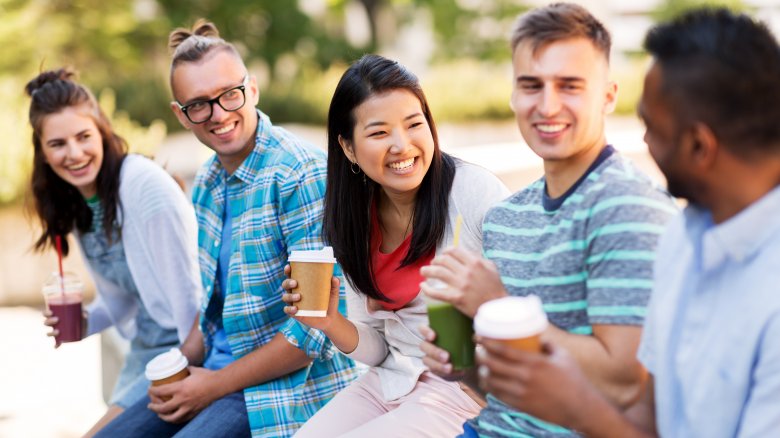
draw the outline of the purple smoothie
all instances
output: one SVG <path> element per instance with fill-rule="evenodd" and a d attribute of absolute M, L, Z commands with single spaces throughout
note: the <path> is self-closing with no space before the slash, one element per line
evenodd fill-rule
<path fill-rule="evenodd" d="M 63 296 L 51 296 L 48 300 L 48 307 L 55 317 L 60 319 L 53 327 L 59 331 L 59 335 L 55 337 L 57 343 L 72 342 L 81 340 L 83 336 L 82 329 L 83 318 L 82 313 L 82 298 L 81 294 L 66 294 Z"/>

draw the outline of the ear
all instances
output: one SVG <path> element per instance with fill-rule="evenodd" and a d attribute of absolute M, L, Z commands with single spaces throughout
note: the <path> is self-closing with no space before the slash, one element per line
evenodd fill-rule
<path fill-rule="evenodd" d="M 259 89 L 257 85 L 256 75 L 250 75 L 249 82 L 247 86 L 247 90 L 249 94 L 246 99 L 251 103 L 253 107 L 257 107 L 259 102 Z"/>
<path fill-rule="evenodd" d="M 357 161 L 355 156 L 353 147 L 351 143 L 340 135 L 338 137 L 338 141 L 341 147 L 343 152 L 350 162 L 354 163 Z"/>
<path fill-rule="evenodd" d="M 613 81 L 608 81 L 606 88 L 606 97 L 604 109 L 604 114 L 611 114 L 615 109 L 617 103 L 618 91 L 618 87 L 617 83 Z"/>
<path fill-rule="evenodd" d="M 708 169 L 712 167 L 715 162 L 720 146 L 717 138 L 709 126 L 701 122 L 696 122 L 690 127 L 691 145 L 691 158 L 694 165 L 702 169 Z"/>
<path fill-rule="evenodd" d="M 184 113 L 181 110 L 176 101 L 170 102 L 170 107 L 173 112 L 180 123 L 185 129 L 190 130 L 191 128 L 191 124 Z"/>

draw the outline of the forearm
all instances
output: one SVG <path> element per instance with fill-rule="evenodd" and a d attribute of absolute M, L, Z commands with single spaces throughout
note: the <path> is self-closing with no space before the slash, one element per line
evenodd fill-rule
<path fill-rule="evenodd" d="M 219 397 L 278 378 L 298 370 L 308 365 L 312 360 L 300 349 L 290 344 L 282 334 L 277 334 L 271 341 L 225 367 L 217 371 L 215 380 L 219 382 L 218 387 Z"/>
<path fill-rule="evenodd" d="M 187 338 L 184 342 L 181 347 L 182 354 L 187 358 L 190 365 L 196 365 L 198 366 L 202 364 L 204 360 L 205 350 L 203 336 L 199 326 L 199 314 L 196 314 L 189 334 Z"/>
<path fill-rule="evenodd" d="M 322 330 L 323 332 L 336 347 L 342 352 L 346 354 L 352 353 L 357 347 L 359 340 L 359 335 L 355 325 L 341 314 L 337 313 L 330 327 Z"/>
<path fill-rule="evenodd" d="M 591 383 L 614 404 L 621 408 L 626 408 L 636 401 L 647 373 L 635 357 L 636 350 L 641 329 L 632 327 L 611 328 L 614 334 L 616 329 L 622 332 L 619 339 L 613 338 L 607 342 L 597 336 L 579 335 L 569 333 L 556 327 L 552 327 L 546 334 L 552 342 L 563 347 L 568 350 L 578 363 Z"/>
<path fill-rule="evenodd" d="M 609 438 L 651 438 L 656 436 L 653 431 L 654 427 L 643 424 L 643 428 L 638 427 L 630 418 L 624 415 L 615 407 L 602 397 L 596 395 L 588 400 L 583 400 L 582 407 L 581 423 L 573 425 L 577 431 L 588 437 Z M 639 424 L 646 423 L 646 417 L 639 422 Z M 652 425 L 652 418 L 650 422 Z"/>

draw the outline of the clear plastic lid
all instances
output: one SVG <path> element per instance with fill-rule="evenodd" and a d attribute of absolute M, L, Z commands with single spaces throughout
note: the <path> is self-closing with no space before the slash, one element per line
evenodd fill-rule
<path fill-rule="evenodd" d="M 163 379 L 172 376 L 188 366 L 188 361 L 178 348 L 172 348 L 168 351 L 160 354 L 147 363 L 145 371 L 146 378 L 151 381 Z"/>
<path fill-rule="evenodd" d="M 539 334 L 548 327 L 548 319 L 542 307 L 540 297 L 533 295 L 523 297 L 506 297 L 486 302 L 479 307 L 474 319 L 474 329 L 476 334 L 493 339 L 517 339 Z"/>
<path fill-rule="evenodd" d="M 64 272 L 63 277 L 60 277 L 59 272 L 56 271 L 51 273 L 44 283 L 42 290 L 43 294 L 48 296 L 62 293 L 69 294 L 79 294 L 83 292 L 83 288 L 84 286 L 80 279 L 73 272 Z"/>
<path fill-rule="evenodd" d="M 292 251 L 288 260 L 290 262 L 302 262 L 325 263 L 336 263 L 336 259 L 334 258 L 333 247 L 327 246 L 320 250 L 296 250 Z"/>

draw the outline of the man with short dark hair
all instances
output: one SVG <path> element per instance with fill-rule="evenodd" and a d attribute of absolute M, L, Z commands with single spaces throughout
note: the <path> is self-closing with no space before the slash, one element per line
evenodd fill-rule
<path fill-rule="evenodd" d="M 613 403 L 624 407 L 635 401 L 646 373 L 636 357 L 646 305 L 651 289 L 652 263 L 657 240 L 667 220 L 677 211 L 670 197 L 606 142 L 605 119 L 616 103 L 617 85 L 609 79 L 610 34 L 584 7 L 567 3 L 556 3 L 527 12 L 518 19 L 512 38 L 514 80 L 511 104 L 520 130 L 529 147 L 544 160 L 544 177 L 490 209 L 483 225 L 485 259 L 458 248 L 448 250 L 420 271 L 426 276 L 445 282 L 451 287 L 443 292 L 423 284 L 423 292 L 450 303 L 471 318 L 481 303 L 505 295 L 523 296 L 533 294 L 540 296 L 552 325 L 541 336 L 570 349 L 587 376 Z M 464 436 L 533 436 L 556 437 L 573 436 L 577 433 L 514 410 L 490 395 L 480 415 L 464 425 Z M 443 351 L 425 342 L 426 364 L 435 372 L 446 376 L 451 370 Z"/>
<path fill-rule="evenodd" d="M 591 387 L 563 346 L 549 342 L 543 355 L 509 350 L 491 341 L 482 342 L 487 353 L 482 360 L 487 389 L 508 404 L 544 419 L 569 426 L 591 436 L 746 437 L 780 436 L 780 212 L 780 52 L 777 41 L 763 24 L 724 9 L 693 11 L 649 31 L 644 45 L 655 59 L 646 76 L 639 112 L 646 125 L 645 138 L 652 156 L 666 177 L 671 192 L 690 201 L 684 213 L 671 222 L 660 243 L 655 269 L 655 283 L 638 357 L 651 373 L 639 402 L 623 415 Z"/>

